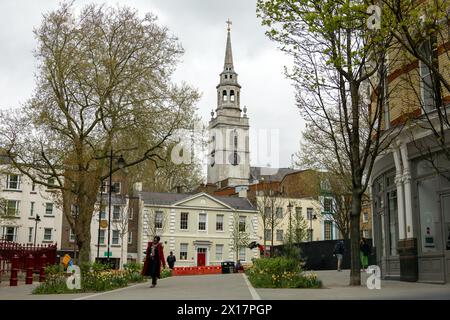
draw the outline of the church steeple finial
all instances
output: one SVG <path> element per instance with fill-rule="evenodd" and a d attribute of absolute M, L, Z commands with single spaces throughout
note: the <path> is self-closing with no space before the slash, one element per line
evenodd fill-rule
<path fill-rule="evenodd" d="M 229 19 L 226 21 L 227 25 L 227 40 L 225 57 L 224 70 L 233 70 L 233 62 L 231 44 L 231 38 L 230 33 L 232 21 Z M 229 68 L 231 69 L 226 69 Z"/>

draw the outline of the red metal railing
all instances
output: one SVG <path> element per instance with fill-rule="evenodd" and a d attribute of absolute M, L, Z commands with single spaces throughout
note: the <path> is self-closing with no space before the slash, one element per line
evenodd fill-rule
<path fill-rule="evenodd" d="M 56 257 L 57 244 L 41 245 L 22 244 L 4 240 L 0 240 L 0 280 L 8 274 L 13 278 L 17 278 L 17 272 L 21 271 L 24 272 L 31 270 L 35 273 L 40 273 L 41 275 L 44 267 L 49 264 L 57 264 Z M 12 285 L 16 285 L 14 280 Z"/>

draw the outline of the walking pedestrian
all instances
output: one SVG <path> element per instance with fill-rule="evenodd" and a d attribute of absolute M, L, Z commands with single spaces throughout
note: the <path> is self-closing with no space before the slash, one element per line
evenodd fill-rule
<path fill-rule="evenodd" d="M 337 258 L 337 271 L 341 272 L 341 266 L 345 249 L 344 244 L 345 243 L 341 240 L 338 240 L 335 246 L 333 253 Z"/>
<path fill-rule="evenodd" d="M 364 272 L 368 265 L 368 257 L 371 251 L 371 248 L 367 240 L 363 237 L 360 242 L 360 256 L 361 266 Z"/>
<path fill-rule="evenodd" d="M 174 269 L 174 265 L 176 261 L 176 257 L 174 256 L 172 251 L 170 251 L 170 253 L 168 257 L 167 258 L 167 262 L 170 269 Z"/>
<path fill-rule="evenodd" d="M 160 242 L 160 236 L 155 236 L 152 242 L 148 242 L 146 253 L 146 257 L 142 273 L 145 276 L 150 276 L 152 279 L 152 283 L 151 288 L 155 287 L 157 283 L 157 279 L 160 278 L 161 268 L 162 264 L 164 268 L 166 267 L 163 250 L 163 246 Z"/>

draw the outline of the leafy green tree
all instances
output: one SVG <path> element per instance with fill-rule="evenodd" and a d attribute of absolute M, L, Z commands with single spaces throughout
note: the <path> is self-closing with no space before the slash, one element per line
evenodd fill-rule
<path fill-rule="evenodd" d="M 294 67 L 286 73 L 293 82 L 296 90 L 296 102 L 304 119 L 320 133 L 332 156 L 328 159 L 336 159 L 337 167 L 341 174 L 351 173 L 351 198 L 352 202 L 350 218 L 351 256 L 350 285 L 361 285 L 359 251 L 361 201 L 367 186 L 376 155 L 389 145 L 392 137 L 381 139 L 383 112 L 383 85 L 386 78 L 386 53 L 393 39 L 383 21 L 378 30 L 368 29 L 367 22 L 369 16 L 366 12 L 370 1 L 330 0 L 260 0 L 257 4 L 257 14 L 262 20 L 262 24 L 270 29 L 265 34 L 280 45 L 280 49 L 294 57 Z M 371 104 L 370 91 L 382 98 Z"/>
<path fill-rule="evenodd" d="M 34 30 L 38 45 L 35 54 L 38 64 L 35 93 L 21 109 L 1 113 L 0 145 L 12 162 L 12 166 L 34 182 L 60 191 L 60 198 L 64 213 L 76 235 L 81 262 L 89 261 L 91 236 L 90 227 L 101 181 L 108 177 L 111 156 L 116 159 L 123 155 L 126 169 L 147 161 L 155 163 L 167 160 L 167 150 L 171 138 L 179 128 L 189 127 L 195 116 L 195 104 L 199 97 L 198 93 L 186 84 L 176 85 L 171 82 L 171 76 L 183 50 L 177 39 L 170 35 L 168 29 L 157 24 L 156 17 L 150 13 L 142 16 L 135 10 L 125 7 L 109 7 L 105 5 L 87 5 L 77 15 L 72 4 L 63 3 L 57 10 L 44 14 L 41 25 Z M 113 160 L 112 173 L 121 168 Z M 73 204 L 77 208 L 76 215 L 70 213 Z"/>
<path fill-rule="evenodd" d="M 231 248 L 233 252 L 234 250 L 236 263 L 239 259 L 239 250 L 242 248 L 247 248 L 250 242 L 251 237 L 249 230 L 248 231 L 249 226 L 246 222 L 244 230 L 240 227 L 240 215 L 234 210 L 232 217 L 233 221 L 231 231 L 230 229 L 231 243 Z"/>

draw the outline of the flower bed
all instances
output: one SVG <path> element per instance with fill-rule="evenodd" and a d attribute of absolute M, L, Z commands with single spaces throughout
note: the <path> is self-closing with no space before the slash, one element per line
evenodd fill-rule
<path fill-rule="evenodd" d="M 33 290 L 33 294 L 50 294 L 67 293 L 94 292 L 105 291 L 127 286 L 129 284 L 144 281 L 144 277 L 139 273 L 141 268 L 127 267 L 125 265 L 125 270 L 113 270 L 108 266 L 101 264 L 96 263 L 92 264 L 86 264 L 80 266 L 81 272 L 81 289 L 69 289 L 66 283 L 67 279 L 70 275 L 63 270 L 62 266 L 57 265 L 46 267 L 46 280 Z"/>
<path fill-rule="evenodd" d="M 322 285 L 321 281 L 318 279 L 316 274 L 309 272 L 303 272 L 301 268 L 300 261 L 283 257 L 278 257 L 274 258 L 263 258 L 255 260 L 253 266 L 246 271 L 249 280 L 254 287 L 261 288 L 320 288 Z"/>

